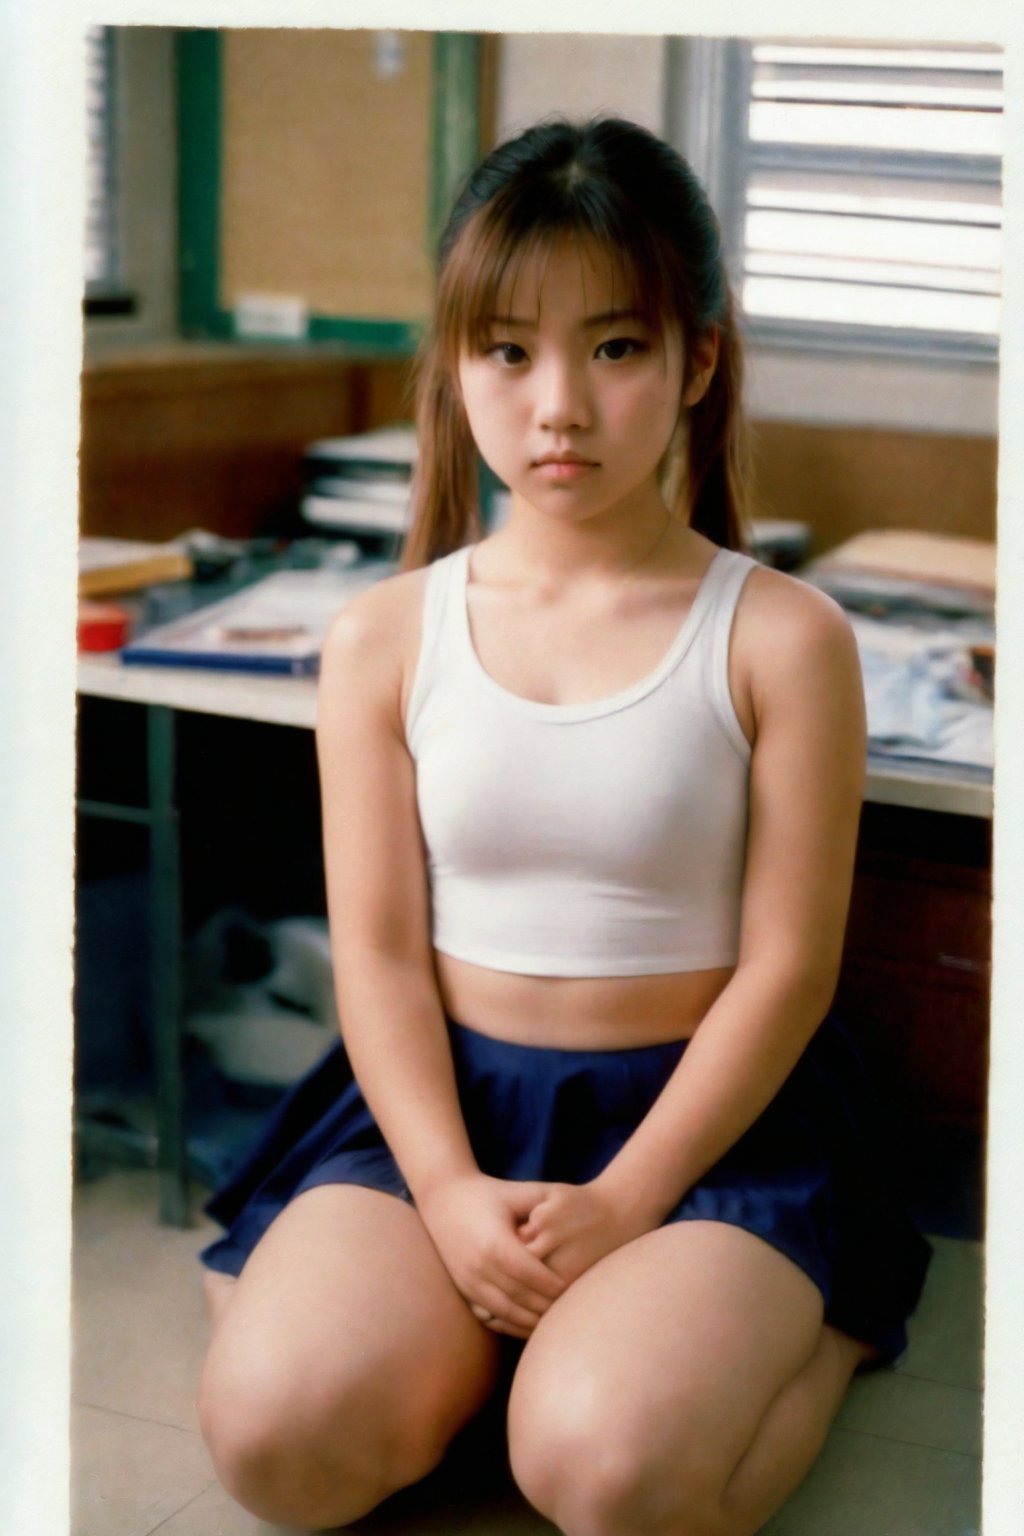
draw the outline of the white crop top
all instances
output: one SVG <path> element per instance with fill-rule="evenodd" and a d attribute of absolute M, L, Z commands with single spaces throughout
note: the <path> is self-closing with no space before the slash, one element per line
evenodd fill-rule
<path fill-rule="evenodd" d="M 746 842 L 749 746 L 735 715 L 728 684 L 728 639 L 740 590 L 755 561 L 747 555 L 719 549 L 670 648 L 651 672 L 629 688 L 599 700 L 565 705 L 536 702 L 509 692 L 485 671 L 473 647 L 466 601 L 470 545 L 433 562 L 427 577 L 420 653 L 406 720 L 406 738 L 416 766 L 418 808 L 428 860 L 434 948 L 447 955 L 500 971 L 563 977 L 655 974 L 732 965 L 737 960 L 741 881 Z"/>

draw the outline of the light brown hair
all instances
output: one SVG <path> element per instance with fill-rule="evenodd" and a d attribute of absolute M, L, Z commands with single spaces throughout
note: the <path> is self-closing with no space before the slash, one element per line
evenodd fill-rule
<path fill-rule="evenodd" d="M 510 267 L 568 237 L 595 243 L 611 257 L 636 303 L 655 332 L 677 323 L 683 336 L 687 383 L 696 339 L 718 328 L 718 363 L 704 396 L 684 413 L 663 469 L 670 507 L 695 529 L 726 548 L 744 548 L 745 463 L 740 409 L 742 358 L 732 298 L 725 272 L 719 224 L 692 169 L 673 149 L 648 131 L 623 119 L 604 117 L 580 124 L 553 118 L 498 146 L 470 176 L 456 202 L 440 244 L 435 314 L 418 356 L 415 375 L 418 459 L 413 491 L 413 518 L 403 551 L 402 569 L 415 569 L 481 535 L 477 454 L 456 386 L 459 355 L 466 348 L 478 344 Z"/>

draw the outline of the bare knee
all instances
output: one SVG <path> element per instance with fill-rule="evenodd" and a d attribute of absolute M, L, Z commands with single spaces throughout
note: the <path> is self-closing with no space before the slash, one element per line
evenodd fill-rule
<path fill-rule="evenodd" d="M 743 1524 L 743 1517 L 723 1504 L 724 1474 L 695 1435 L 690 1443 L 675 1441 L 671 1455 L 659 1455 L 657 1428 L 625 1422 L 616 1404 L 589 1403 L 568 1390 L 551 1412 L 511 1411 L 509 1441 L 513 1475 L 526 1498 L 567 1536 L 752 1536 L 758 1526 Z"/>
<path fill-rule="evenodd" d="M 672 1528 L 658 1515 L 656 1490 L 651 1486 L 641 1460 L 631 1455 L 628 1447 L 611 1436 L 598 1445 L 586 1434 L 567 1432 L 543 1445 L 510 1444 L 513 1474 L 523 1494 L 536 1509 L 568 1536 L 660 1536 Z"/>
<path fill-rule="evenodd" d="M 441 1458 L 446 1445 L 436 1426 L 417 1421 L 413 1407 L 403 1416 L 359 1378 L 319 1383 L 291 1378 L 268 1363 L 220 1360 L 213 1349 L 201 1380 L 197 1404 L 201 1429 L 219 1477 L 230 1494 L 250 1512 L 271 1523 L 316 1528 L 344 1525 L 363 1516 L 391 1494 L 425 1476 Z"/>
<path fill-rule="evenodd" d="M 702 1474 L 691 1478 L 686 1472 L 654 1464 L 650 1458 L 628 1445 L 605 1444 L 598 1450 L 591 1444 L 576 1442 L 572 1452 L 555 1467 L 552 1460 L 531 1466 L 521 1463 L 514 1471 L 521 1490 L 534 1506 L 568 1536 L 753 1536 L 761 1522 L 752 1525 L 723 1506 L 720 1486 Z"/>

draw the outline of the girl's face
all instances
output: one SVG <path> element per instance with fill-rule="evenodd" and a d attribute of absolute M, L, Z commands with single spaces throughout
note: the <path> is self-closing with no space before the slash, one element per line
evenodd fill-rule
<path fill-rule="evenodd" d="M 459 363 L 459 385 L 471 432 L 482 457 L 512 492 L 539 511 L 575 521 L 632 507 L 658 493 L 657 470 L 685 406 L 699 398 L 707 382 L 698 376 L 683 392 L 684 358 L 679 330 L 653 331 L 643 323 L 608 256 L 596 245 L 566 240 L 541 257 L 528 258 L 504 286 L 479 349 L 464 351 Z"/>

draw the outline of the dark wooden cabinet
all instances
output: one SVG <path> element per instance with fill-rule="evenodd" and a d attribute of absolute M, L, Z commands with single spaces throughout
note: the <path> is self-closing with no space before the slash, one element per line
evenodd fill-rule
<path fill-rule="evenodd" d="M 836 1000 L 842 1016 L 860 1043 L 887 1098 L 915 1121 L 980 1130 L 984 1119 L 987 1072 L 991 925 L 991 827 L 985 820 L 867 804 L 864 810 L 842 972 Z"/>
<path fill-rule="evenodd" d="M 314 439 L 362 432 L 409 416 L 409 359 L 361 356 L 337 347 L 268 350 L 242 344 L 181 342 L 90 357 L 82 377 L 81 532 L 94 535 L 163 541 L 197 526 L 230 538 L 245 538 L 279 528 L 293 518 L 300 494 L 302 453 Z"/>

